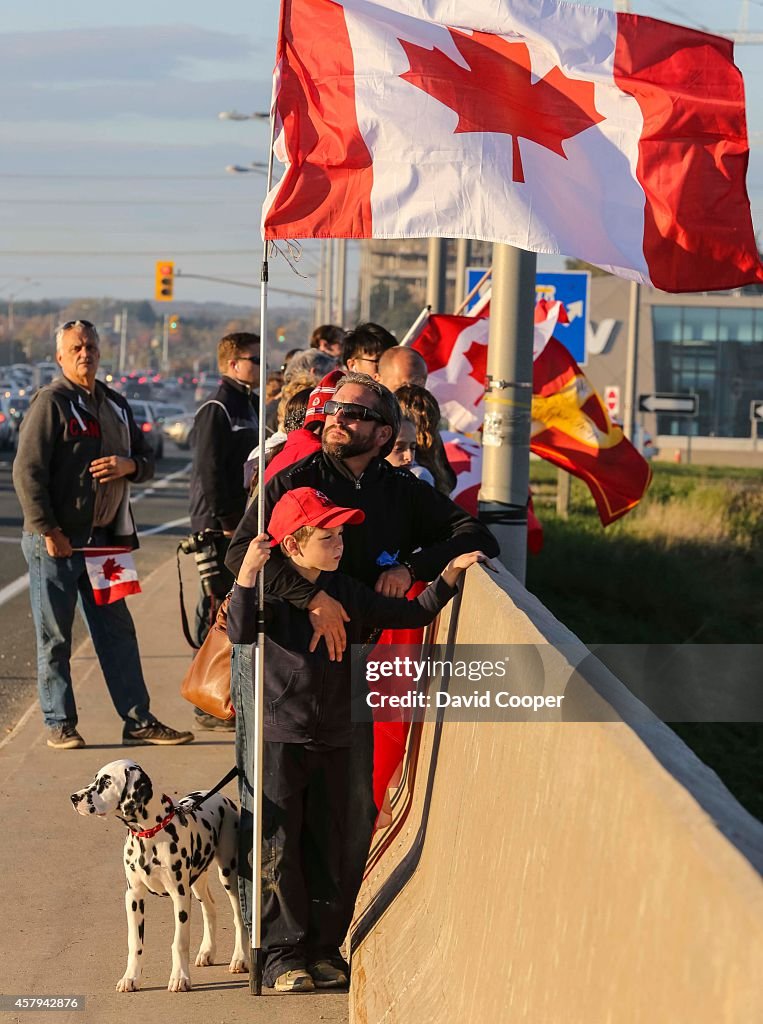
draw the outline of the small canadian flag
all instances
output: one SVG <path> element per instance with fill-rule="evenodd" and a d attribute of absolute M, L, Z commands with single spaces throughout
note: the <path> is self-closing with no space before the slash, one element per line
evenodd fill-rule
<path fill-rule="evenodd" d="M 131 594 L 140 593 L 141 588 L 134 560 L 128 549 L 122 548 L 92 548 L 86 550 L 85 558 L 86 566 L 96 605 L 104 605 L 113 603 Z"/>

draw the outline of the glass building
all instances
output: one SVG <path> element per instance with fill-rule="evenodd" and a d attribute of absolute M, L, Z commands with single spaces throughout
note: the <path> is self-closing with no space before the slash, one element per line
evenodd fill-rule
<path fill-rule="evenodd" d="M 657 433 L 663 435 L 696 435 L 710 437 L 750 437 L 750 401 L 763 401 L 763 308 L 737 305 L 733 308 L 694 305 L 653 305 L 651 309 L 654 352 L 655 391 L 662 392 L 694 393 L 699 397 L 698 417 L 690 419 L 663 414 L 657 416 Z"/>

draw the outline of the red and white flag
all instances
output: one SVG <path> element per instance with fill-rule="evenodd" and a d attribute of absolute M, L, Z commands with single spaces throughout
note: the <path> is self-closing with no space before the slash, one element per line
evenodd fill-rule
<path fill-rule="evenodd" d="M 609 416 L 606 406 L 566 348 L 550 335 L 557 323 L 565 321 L 566 313 L 562 304 L 542 299 L 535 306 L 532 417 L 530 450 L 584 480 L 592 493 L 603 525 L 607 525 L 623 515 L 640 501 L 652 480 L 649 465 Z M 484 413 L 484 384 L 486 373 L 489 320 L 455 316 L 431 315 L 412 347 L 421 353 L 429 368 L 427 387 L 434 394 L 452 427 L 473 432 L 480 429 Z M 459 454 L 445 444 L 449 459 L 459 457 L 464 465 L 459 471 L 459 493 L 468 491 L 475 504 L 481 472 L 481 458 L 462 443 Z M 454 493 L 454 500 L 466 507 Z"/>
<path fill-rule="evenodd" d="M 287 167 L 265 203 L 262 227 L 266 238 L 343 237 L 354 238 L 465 237 L 508 243 L 528 250 L 579 257 L 619 275 L 671 291 L 722 289 L 762 280 L 745 181 L 749 153 L 742 81 L 729 40 L 649 18 L 547 0 L 383 0 L 284 0 L 274 83 L 277 136 L 275 154 Z"/>
<path fill-rule="evenodd" d="M 441 434 L 447 459 L 456 476 L 456 485 L 450 496 L 453 501 L 475 518 L 478 516 L 478 498 L 482 477 L 482 446 L 477 440 L 452 431 L 442 431 Z M 543 528 L 534 511 L 531 495 L 528 501 L 528 550 L 533 554 L 539 553 L 543 546 Z"/>
<path fill-rule="evenodd" d="M 85 562 L 96 605 L 106 605 L 117 601 L 131 594 L 140 593 L 141 588 L 134 560 L 128 549 L 118 548 L 85 549 Z"/>

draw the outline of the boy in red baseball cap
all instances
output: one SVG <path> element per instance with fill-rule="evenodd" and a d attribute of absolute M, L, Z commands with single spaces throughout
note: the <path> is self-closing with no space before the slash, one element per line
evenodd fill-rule
<path fill-rule="evenodd" d="M 325 645 L 313 646 L 309 613 L 280 598 L 266 597 L 265 636 L 262 873 L 262 941 L 265 983 L 281 991 L 300 992 L 345 986 L 348 969 L 338 950 L 345 936 L 337 933 L 342 917 L 340 864 L 351 738 L 351 659 L 330 662 Z M 315 488 L 301 487 L 286 492 L 274 507 L 267 532 L 251 540 L 233 590 L 228 615 L 228 638 L 235 644 L 234 657 L 251 666 L 251 645 L 257 640 L 257 576 L 277 543 L 299 573 L 353 611 L 346 630 L 349 643 L 362 644 L 378 629 L 427 626 L 454 595 L 457 579 L 467 567 L 485 558 L 479 551 L 454 558 L 433 583 L 413 601 L 382 596 L 357 580 L 337 571 L 343 552 L 342 529 L 364 521 L 364 512 L 338 506 Z M 245 878 L 252 840 L 251 798 L 252 722 L 254 711 L 252 687 L 240 687 L 239 678 L 252 678 L 250 673 L 234 671 L 232 697 L 236 712 L 236 747 L 242 810 L 239 867 L 240 894 L 245 921 L 251 923 L 251 878 Z"/>

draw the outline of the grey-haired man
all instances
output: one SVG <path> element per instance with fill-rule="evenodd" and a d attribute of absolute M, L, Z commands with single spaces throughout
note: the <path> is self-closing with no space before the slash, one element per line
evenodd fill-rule
<path fill-rule="evenodd" d="M 135 629 L 124 599 L 102 605 L 96 605 L 81 548 L 88 546 L 139 546 L 129 502 L 129 481 L 141 482 L 154 476 L 154 457 L 135 421 L 125 398 L 95 379 L 100 357 L 97 329 L 87 319 L 65 322 L 56 335 L 56 357 L 63 375 L 36 393 L 21 427 L 12 476 L 24 516 L 22 549 L 29 566 L 31 605 L 37 640 L 39 697 L 50 747 L 68 750 L 86 745 L 77 728 L 78 720 L 70 668 L 72 628 L 77 603 L 85 619 L 113 702 L 124 724 L 122 740 L 125 745 L 176 745 L 192 741 L 194 733 L 177 731 L 160 723 L 149 711 L 149 697 L 143 676 Z"/>

